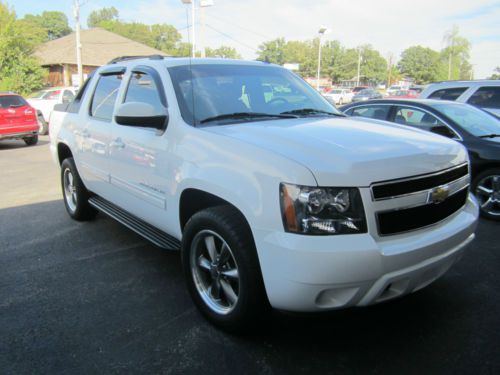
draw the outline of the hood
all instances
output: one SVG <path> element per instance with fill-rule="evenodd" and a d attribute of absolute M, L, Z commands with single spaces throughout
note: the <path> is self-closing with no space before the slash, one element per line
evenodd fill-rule
<path fill-rule="evenodd" d="M 319 185 L 326 186 L 367 186 L 374 182 L 434 172 L 462 163 L 467 160 L 467 154 L 464 147 L 457 142 L 431 133 L 375 120 L 356 118 L 302 118 L 205 127 L 204 130 L 239 140 L 284 156 L 305 166 L 313 173 Z"/>

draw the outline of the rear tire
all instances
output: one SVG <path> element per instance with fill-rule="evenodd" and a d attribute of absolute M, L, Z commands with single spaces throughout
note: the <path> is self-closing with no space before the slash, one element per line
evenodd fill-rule
<path fill-rule="evenodd" d="M 88 202 L 90 194 L 82 182 L 75 165 L 73 158 L 66 158 L 61 165 L 61 182 L 63 193 L 64 203 L 67 211 L 71 218 L 78 221 L 86 221 L 92 219 L 96 216 L 97 212 Z"/>
<path fill-rule="evenodd" d="M 257 254 L 250 229 L 242 215 L 235 209 L 229 206 L 219 206 L 203 210 L 192 216 L 185 226 L 182 242 L 182 257 L 183 269 L 188 289 L 195 304 L 202 314 L 212 323 L 228 331 L 237 332 L 246 331 L 266 315 L 269 305 L 266 297 Z"/>
<path fill-rule="evenodd" d="M 34 136 L 27 137 L 23 139 L 26 145 L 29 146 L 36 145 L 38 142 L 38 135 L 32 135 Z"/>
<path fill-rule="evenodd" d="M 39 128 L 39 134 L 42 135 L 47 135 L 48 133 L 48 125 L 45 119 L 44 118 L 42 113 L 38 112 L 37 115 L 37 119 L 40 127 Z"/>

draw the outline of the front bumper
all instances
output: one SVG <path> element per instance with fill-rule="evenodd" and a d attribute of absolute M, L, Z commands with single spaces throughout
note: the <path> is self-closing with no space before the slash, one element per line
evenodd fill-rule
<path fill-rule="evenodd" d="M 461 210 L 434 226 L 401 235 L 376 240 L 370 233 L 353 235 L 325 236 L 309 236 L 255 229 L 254 233 L 266 291 L 271 304 L 274 308 L 291 311 L 317 311 L 342 308 L 350 306 L 364 306 L 383 301 L 413 292 L 426 286 L 441 276 L 458 260 L 469 243 L 473 240 L 478 216 L 478 207 L 474 198 L 469 197 L 467 203 Z"/>

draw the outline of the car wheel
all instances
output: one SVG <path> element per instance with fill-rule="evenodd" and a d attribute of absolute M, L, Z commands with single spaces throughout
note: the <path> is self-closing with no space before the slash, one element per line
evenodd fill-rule
<path fill-rule="evenodd" d="M 500 220 L 500 168 L 487 170 L 479 174 L 473 181 L 472 186 L 472 190 L 478 200 L 480 207 L 480 215 L 486 218 L 496 220 Z"/>
<path fill-rule="evenodd" d="M 68 213 L 72 218 L 78 221 L 85 221 L 94 218 L 98 211 L 92 207 L 88 202 L 90 194 L 85 187 L 77 171 L 73 158 L 66 158 L 61 165 L 61 181 L 65 206 Z"/>
<path fill-rule="evenodd" d="M 41 112 L 37 112 L 37 118 L 39 125 L 39 134 L 42 135 L 47 135 L 48 133 L 48 125 Z"/>
<path fill-rule="evenodd" d="M 35 145 L 38 143 L 38 135 L 34 135 L 34 136 L 27 137 L 23 139 L 26 145 L 30 146 Z"/>
<path fill-rule="evenodd" d="M 183 268 L 189 292 L 199 310 L 209 321 L 222 328 L 231 331 L 239 331 L 246 330 L 260 319 L 264 317 L 269 305 L 266 298 L 259 264 L 253 238 L 249 227 L 242 215 L 234 208 L 227 206 L 219 206 L 203 210 L 195 214 L 187 223 L 184 230 L 182 242 L 182 254 Z"/>

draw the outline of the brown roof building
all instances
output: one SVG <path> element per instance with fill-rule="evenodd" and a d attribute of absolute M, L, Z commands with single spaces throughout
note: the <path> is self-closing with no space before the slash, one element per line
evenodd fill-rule
<path fill-rule="evenodd" d="M 85 76 L 98 67 L 107 63 L 116 57 L 134 55 L 132 56 L 163 55 L 162 51 L 156 49 L 100 28 L 93 28 L 81 31 L 82 58 L 83 72 Z M 76 55 L 76 42 L 75 33 L 72 33 L 67 36 L 44 43 L 35 52 L 35 56 L 39 59 L 42 66 L 49 69 L 48 83 L 52 86 L 67 86 L 78 83 Z"/>

